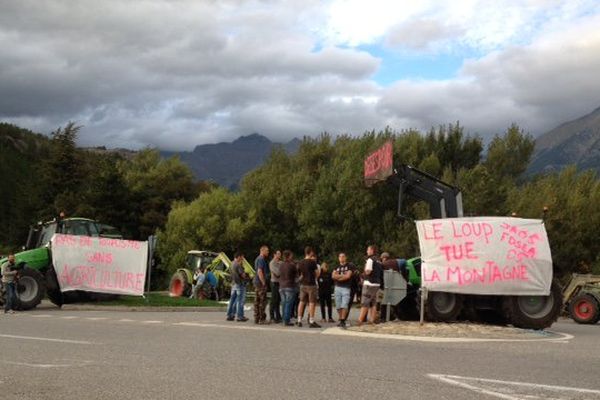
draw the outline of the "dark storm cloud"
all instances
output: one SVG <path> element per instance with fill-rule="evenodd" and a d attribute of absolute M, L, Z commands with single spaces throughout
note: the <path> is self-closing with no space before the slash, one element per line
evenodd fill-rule
<path fill-rule="evenodd" d="M 509 47 L 465 63 L 457 78 L 441 81 L 400 81 L 383 88 L 371 79 L 382 61 L 362 50 L 321 40 L 318 28 L 325 23 L 326 8 L 319 0 L 276 2 L 267 1 L 25 1 L 3 2 L 0 7 L 0 118 L 46 133 L 72 119 L 85 126 L 81 134 L 81 144 L 133 147 L 154 146 L 171 149 L 189 149 L 199 143 L 227 140 L 256 131 L 280 141 L 327 131 L 333 133 L 357 133 L 390 125 L 398 129 L 410 127 L 423 128 L 459 120 L 470 130 L 489 135 L 503 130 L 513 121 L 536 134 L 568 118 L 576 117 L 600 104 L 597 70 L 600 66 L 600 40 L 596 28 L 600 23 L 595 16 L 560 35 L 548 35 L 526 46 Z M 392 28 L 386 44 L 428 49 L 434 44 L 462 33 L 461 29 L 428 19 L 426 24 L 410 22 Z M 420 29 L 418 38 L 407 34 Z"/>

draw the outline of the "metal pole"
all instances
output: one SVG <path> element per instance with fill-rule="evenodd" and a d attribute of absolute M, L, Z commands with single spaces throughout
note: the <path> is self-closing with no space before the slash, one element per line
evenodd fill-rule
<path fill-rule="evenodd" d="M 427 296 L 427 289 L 425 288 L 421 288 L 421 295 L 420 318 L 420 324 L 421 326 L 424 324 L 424 320 L 425 304 Z"/>
<path fill-rule="evenodd" d="M 148 245 L 148 250 L 147 271 L 147 291 L 145 292 L 150 293 L 151 276 L 153 253 L 153 236 L 149 236 L 147 241 Z"/>

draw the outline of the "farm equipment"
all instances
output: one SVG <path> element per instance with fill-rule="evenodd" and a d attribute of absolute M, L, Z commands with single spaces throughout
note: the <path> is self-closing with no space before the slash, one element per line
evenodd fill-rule
<path fill-rule="evenodd" d="M 424 316 L 431 321 L 448 322 L 463 319 L 477 321 L 509 323 L 516 327 L 534 329 L 542 329 L 550 326 L 557 318 L 562 307 L 562 292 L 557 282 L 553 280 L 549 296 L 477 295 L 471 295 L 437 291 L 429 291 L 425 305 Z M 387 144 L 365 160 L 365 180 L 368 186 L 374 180 L 385 181 L 399 187 L 398 204 L 398 214 L 401 218 L 403 201 L 407 196 L 428 203 L 431 219 L 463 217 L 462 195 L 461 190 L 427 173 L 405 164 L 392 168 L 392 146 Z M 420 312 L 421 260 L 418 256 L 408 261 L 402 271 L 408 284 L 406 298 L 396 306 L 396 314 L 400 317 L 408 315 L 412 318 Z M 372 160 L 375 155 L 379 160 Z M 380 154 L 385 150 L 387 154 Z"/>
<path fill-rule="evenodd" d="M 192 286 L 196 283 L 194 279 L 194 271 L 198 269 L 203 269 L 207 273 L 212 273 L 216 279 L 216 291 L 215 296 L 207 295 L 210 297 L 221 299 L 225 298 L 229 292 L 230 286 L 228 278 L 230 269 L 232 262 L 224 252 L 219 253 L 208 251 L 191 250 L 187 252 L 186 261 L 186 267 L 177 269 L 170 280 L 169 293 L 171 297 L 189 296 L 192 290 Z M 250 276 L 254 276 L 254 269 L 244 258 L 244 269 Z"/>
<path fill-rule="evenodd" d="M 574 273 L 569 283 L 563 291 L 563 301 L 570 316 L 575 322 L 582 324 L 596 324 L 600 319 L 600 275 L 578 274 Z"/>
<path fill-rule="evenodd" d="M 55 233 L 59 233 L 73 235 L 118 238 L 122 237 L 115 228 L 87 218 L 66 218 L 38 224 L 30 228 L 26 245 L 23 247 L 23 251 L 15 254 L 18 272 L 17 295 L 19 307 L 24 310 L 35 308 L 41 301 L 46 294 L 53 303 L 60 306 L 65 303 L 83 300 L 86 296 L 91 300 L 95 294 L 99 298 L 107 295 L 72 292 L 61 293 L 52 263 L 51 246 L 51 239 Z M 0 260 L 0 264 L 5 262 L 6 258 Z M 2 294 L 0 301 L 5 301 Z"/>

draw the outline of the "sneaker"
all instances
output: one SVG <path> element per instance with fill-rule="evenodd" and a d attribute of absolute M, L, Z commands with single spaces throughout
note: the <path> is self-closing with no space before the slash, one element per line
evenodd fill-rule
<path fill-rule="evenodd" d="M 299 321 L 297 322 L 296 323 L 297 328 L 298 327 L 302 327 L 302 323 L 303 322 Z"/>
<path fill-rule="evenodd" d="M 9 314 L 15 314 L 15 311 L 11 309 L 11 310 L 8 311 Z"/>
<path fill-rule="evenodd" d="M 343 322 L 341 319 L 337 324 L 336 326 L 338 327 L 342 327 L 343 323 Z"/>
<path fill-rule="evenodd" d="M 240 318 L 237 318 L 237 322 L 244 322 L 248 321 L 248 318 L 244 317 Z"/>
<path fill-rule="evenodd" d="M 321 328 L 321 324 L 320 326 L 319 324 L 315 322 L 311 322 L 309 325 L 310 328 Z"/>
<path fill-rule="evenodd" d="M 324 318 L 320 320 L 321 323 L 325 323 L 326 321 Z"/>
<path fill-rule="evenodd" d="M 337 322 L 333 319 L 331 318 L 327 321 L 330 323 L 334 323 Z"/>
<path fill-rule="evenodd" d="M 285 321 L 284 326 L 294 326 L 294 324 L 290 322 L 286 322 Z"/>
<path fill-rule="evenodd" d="M 269 325 L 270 323 L 271 322 L 264 320 L 262 320 L 257 323 L 260 325 Z"/>
<path fill-rule="evenodd" d="M 340 323 L 338 325 L 340 328 L 345 329 L 347 328 L 346 323 L 345 321 L 340 321 Z"/>
<path fill-rule="evenodd" d="M 233 321 L 234 319 L 234 317 L 232 316 L 228 316 L 226 319 L 226 321 Z"/>

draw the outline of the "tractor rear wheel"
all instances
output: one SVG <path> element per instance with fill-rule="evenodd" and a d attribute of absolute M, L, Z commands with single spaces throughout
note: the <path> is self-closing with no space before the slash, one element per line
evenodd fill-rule
<path fill-rule="evenodd" d="M 569 306 L 569 313 L 575 322 L 582 324 L 596 324 L 600 318 L 600 306 L 595 297 L 589 294 L 579 294 L 570 301 Z"/>
<path fill-rule="evenodd" d="M 40 303 L 45 293 L 45 280 L 42 274 L 38 271 L 25 266 L 24 268 L 19 271 L 19 277 L 17 283 L 17 296 L 20 309 L 27 310 L 34 308 Z"/>
<path fill-rule="evenodd" d="M 557 281 L 553 281 L 549 296 L 507 296 L 503 307 L 509 323 L 518 328 L 531 329 L 543 329 L 551 326 L 557 319 L 562 307 L 562 293 L 561 288 Z"/>
<path fill-rule="evenodd" d="M 189 296 L 191 289 L 191 282 L 188 282 L 188 279 L 185 273 L 181 271 L 177 271 L 171 279 L 169 287 L 169 296 L 174 297 Z"/>
<path fill-rule="evenodd" d="M 428 321 L 451 322 L 456 321 L 463 308 L 463 296 L 454 293 L 444 292 L 430 292 L 429 291 L 425 309 Z"/>

